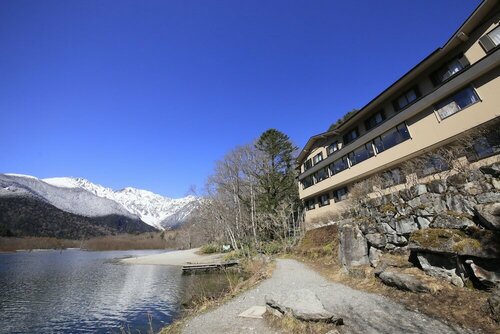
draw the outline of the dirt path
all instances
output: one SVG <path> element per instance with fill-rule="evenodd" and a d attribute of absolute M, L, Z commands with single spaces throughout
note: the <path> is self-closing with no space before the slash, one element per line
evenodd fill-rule
<path fill-rule="evenodd" d="M 217 254 L 205 255 L 199 254 L 199 248 L 194 249 L 185 250 L 177 251 L 172 251 L 164 253 L 146 256 L 136 257 L 120 260 L 120 262 L 127 264 L 159 265 L 174 265 L 181 266 L 187 264 L 203 263 L 204 264 L 210 263 L 219 262 L 223 259 L 223 254 Z"/>
<path fill-rule="evenodd" d="M 443 333 L 470 333 L 464 330 L 450 326 L 417 312 L 407 310 L 401 305 L 381 296 L 355 290 L 340 284 L 329 282 L 317 273 L 304 265 L 294 260 L 277 260 L 277 266 L 271 278 L 265 281 L 255 288 L 246 292 L 218 308 L 189 320 L 184 328 L 183 333 L 190 334 L 222 333 L 226 334 L 235 333 L 276 333 L 268 328 L 263 319 L 250 319 L 237 317 L 237 315 L 252 306 L 264 304 L 266 294 L 285 294 L 294 289 L 306 288 L 315 292 L 327 309 L 339 314 L 344 318 L 346 333 Z"/>

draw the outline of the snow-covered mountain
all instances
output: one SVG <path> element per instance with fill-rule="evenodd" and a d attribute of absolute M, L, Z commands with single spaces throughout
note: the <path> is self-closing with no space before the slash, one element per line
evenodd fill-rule
<path fill-rule="evenodd" d="M 42 181 L 57 187 L 83 189 L 99 197 L 108 199 L 120 204 L 129 212 L 137 216 L 146 223 L 154 227 L 161 229 L 166 229 L 174 227 L 183 222 L 186 218 L 196 207 L 200 200 L 194 196 L 188 196 L 183 198 L 175 199 L 161 196 L 150 191 L 128 187 L 118 191 L 96 184 L 82 178 L 62 177 L 52 178 L 42 179 Z"/>

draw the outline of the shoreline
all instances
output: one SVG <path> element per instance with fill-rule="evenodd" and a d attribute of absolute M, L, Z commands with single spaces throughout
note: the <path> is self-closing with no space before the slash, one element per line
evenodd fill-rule
<path fill-rule="evenodd" d="M 222 262 L 224 255 L 222 254 L 200 254 L 200 248 L 192 248 L 194 249 L 182 250 L 176 250 L 158 254 L 121 259 L 119 262 L 123 264 L 148 265 L 158 265 L 181 266 L 192 264 L 208 264 Z"/>

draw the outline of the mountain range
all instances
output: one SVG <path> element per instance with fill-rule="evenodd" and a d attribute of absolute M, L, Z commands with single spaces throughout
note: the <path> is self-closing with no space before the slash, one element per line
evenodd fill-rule
<path fill-rule="evenodd" d="M 19 174 L 0 174 L 0 203 L 2 207 L 0 214 L 0 223 L 8 224 L 11 228 L 15 227 L 13 220 L 20 224 L 19 220 L 24 216 L 23 224 L 28 226 L 26 222 L 37 223 L 52 224 L 46 217 L 47 212 L 53 213 L 57 212 L 58 217 L 65 214 L 66 219 L 73 221 L 102 221 L 102 217 L 106 217 L 106 223 L 113 222 L 118 227 L 123 227 L 126 221 L 131 231 L 141 232 L 149 230 L 173 229 L 183 224 L 200 202 L 199 198 L 192 196 L 176 199 L 165 197 L 146 190 L 129 187 L 116 191 L 98 184 L 93 183 L 83 178 L 64 177 L 41 179 L 32 176 Z M 45 215 L 39 213 L 42 207 Z M 69 219 L 67 214 L 76 216 Z M 80 227 L 84 223 L 77 223 Z"/>

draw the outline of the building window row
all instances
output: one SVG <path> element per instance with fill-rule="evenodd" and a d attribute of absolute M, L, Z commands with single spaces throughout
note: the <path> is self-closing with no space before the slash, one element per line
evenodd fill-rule
<path fill-rule="evenodd" d="M 327 192 L 315 197 L 305 200 L 304 205 L 307 211 L 315 209 L 317 203 L 319 207 L 330 205 L 332 198 L 335 203 L 347 199 L 348 191 L 347 187 L 342 187 L 331 192 Z"/>
<path fill-rule="evenodd" d="M 405 123 L 401 123 L 396 127 L 391 129 L 385 133 L 371 141 L 357 148 L 346 155 L 336 160 L 327 167 L 320 169 L 315 173 L 302 179 L 303 190 L 331 176 L 339 173 L 355 165 L 404 141 L 411 138 L 407 127 Z"/>

